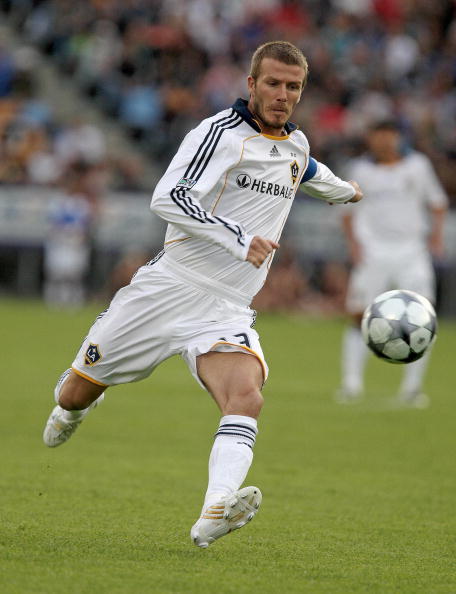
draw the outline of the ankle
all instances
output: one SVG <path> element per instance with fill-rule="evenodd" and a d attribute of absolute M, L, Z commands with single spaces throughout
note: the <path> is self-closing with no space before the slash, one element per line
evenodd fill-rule
<path fill-rule="evenodd" d="M 61 409 L 62 413 L 62 416 L 65 421 L 74 421 L 82 418 L 86 414 L 87 410 L 88 409 L 78 410 L 68 410 L 64 408 L 59 405 Z"/>

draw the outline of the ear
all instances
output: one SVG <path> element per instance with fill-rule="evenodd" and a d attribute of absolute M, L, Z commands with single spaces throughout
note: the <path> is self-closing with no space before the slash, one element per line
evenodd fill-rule
<path fill-rule="evenodd" d="M 251 76 L 249 75 L 247 79 L 248 87 L 248 89 L 250 96 L 254 93 L 255 87 L 255 79 Z"/>

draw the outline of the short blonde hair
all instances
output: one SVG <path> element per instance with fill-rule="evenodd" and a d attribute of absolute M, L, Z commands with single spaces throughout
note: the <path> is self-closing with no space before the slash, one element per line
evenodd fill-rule
<path fill-rule="evenodd" d="M 259 46 L 255 51 L 252 57 L 251 63 L 250 76 L 256 80 L 260 74 L 262 60 L 265 58 L 271 58 L 289 65 L 295 65 L 299 66 L 304 70 L 303 87 L 305 86 L 309 70 L 307 60 L 301 50 L 289 42 L 285 41 L 271 41 Z"/>

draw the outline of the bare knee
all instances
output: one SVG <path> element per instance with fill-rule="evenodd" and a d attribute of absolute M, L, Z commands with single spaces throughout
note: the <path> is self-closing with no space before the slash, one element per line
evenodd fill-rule
<path fill-rule="evenodd" d="M 102 394 L 106 387 L 99 386 L 77 375 L 76 373 L 72 372 L 61 388 L 59 396 L 59 405 L 66 410 L 83 410 L 89 406 Z"/>
<path fill-rule="evenodd" d="M 224 415 L 233 414 L 247 416 L 258 418 L 264 403 L 264 399 L 258 387 L 252 386 L 231 394 L 227 395 L 226 403 L 222 411 Z"/>

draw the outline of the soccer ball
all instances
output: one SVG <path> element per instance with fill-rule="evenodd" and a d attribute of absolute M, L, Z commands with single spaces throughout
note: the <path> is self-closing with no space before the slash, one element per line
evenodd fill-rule
<path fill-rule="evenodd" d="M 417 293 L 407 290 L 394 290 L 380 294 L 366 310 L 363 315 L 361 328 L 364 341 L 374 354 L 390 363 L 409 363 L 420 359 L 436 338 L 437 326 L 437 320 L 435 310 L 429 301 Z"/>

